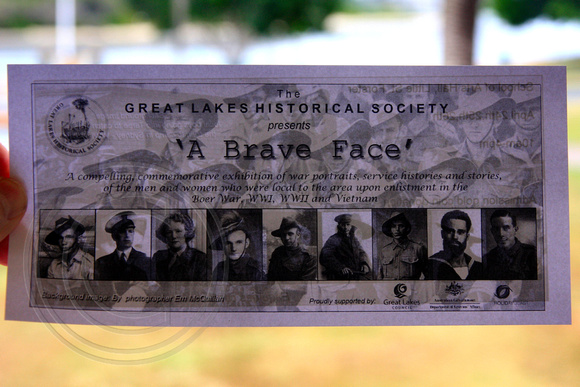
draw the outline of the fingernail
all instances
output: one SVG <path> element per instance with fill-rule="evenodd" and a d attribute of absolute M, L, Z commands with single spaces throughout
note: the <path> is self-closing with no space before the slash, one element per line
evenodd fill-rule
<path fill-rule="evenodd" d="M 26 211 L 27 203 L 26 192 L 21 183 L 13 179 L 7 178 L 0 178 L 0 204 L 2 212 L 6 220 L 11 220 L 20 216 Z"/>

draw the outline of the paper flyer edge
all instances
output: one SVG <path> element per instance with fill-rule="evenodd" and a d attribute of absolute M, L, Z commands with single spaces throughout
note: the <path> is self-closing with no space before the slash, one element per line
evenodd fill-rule
<path fill-rule="evenodd" d="M 212 326 L 259 326 L 261 318 L 266 317 L 275 321 L 276 325 L 293 326 L 306 326 L 311 313 L 305 312 L 295 313 L 294 320 L 304 320 L 304 323 L 286 325 L 282 314 L 264 312 L 259 315 L 243 312 L 235 313 L 221 313 L 217 324 Z M 538 317 L 538 321 L 529 324 L 571 324 L 571 307 L 569 303 L 557 303 L 556 314 L 562 316 L 562 320 L 552 319 L 552 301 L 546 303 L 546 310 L 542 312 L 518 312 L 526 315 L 528 319 Z M 570 267 L 558 267 L 558 283 L 552 284 L 552 276 L 547 284 L 551 294 L 570 297 Z M 28 294 L 16 299 L 12 298 L 6 301 L 6 319 L 13 319 L 19 312 L 22 319 L 22 309 L 27 309 L 27 316 L 33 320 L 34 314 L 33 308 L 29 308 Z M 439 318 L 443 320 L 449 317 L 456 322 L 460 320 L 470 324 L 477 322 L 482 325 L 493 324 L 499 322 L 508 323 L 507 319 L 494 317 L 466 316 L 459 313 L 447 312 Z M 566 183 L 561 186 L 557 193 L 546 190 L 547 198 L 553 197 L 558 200 L 546 200 L 546 210 L 559 200 L 568 201 L 568 162 L 565 169 L 557 171 L 556 177 L 560 179 L 565 178 Z M 24 165 L 30 165 L 32 159 L 30 155 L 21 154 L 17 151 L 10 154 L 11 167 L 10 171 L 12 176 L 18 177 L 26 174 Z M 316 316 L 317 324 L 328 326 L 335 326 L 331 321 L 339 318 L 343 324 L 354 326 L 361 320 L 354 317 L 346 316 L 341 312 L 327 312 L 322 316 Z M 546 227 L 551 234 L 556 232 L 554 227 L 549 226 L 556 221 L 554 212 L 561 223 L 563 216 L 569 226 L 569 209 L 560 211 L 546 211 Z M 31 206 L 29 201 L 29 209 L 22 224 L 14 234 L 14 239 L 23 238 L 33 226 L 33 218 L 30 213 Z M 39 67 L 33 65 L 9 65 L 9 79 L 16 78 L 20 71 L 32 76 L 34 70 Z M 393 325 L 417 324 L 414 311 L 403 315 L 390 315 L 389 319 L 395 320 Z M 30 99 L 30 89 L 23 87 L 13 87 L 9 92 L 9 101 L 28 96 Z M 18 131 L 10 130 L 10 144 L 31 140 L 23 131 Z M 28 123 L 19 121 L 25 114 L 20 113 L 9 117 L 9 128 L 20 127 Z M 565 85 L 566 69 L 562 66 L 552 66 L 544 69 L 547 73 L 551 73 L 564 78 Z M 561 151 L 562 147 L 567 150 L 567 139 L 565 135 L 557 144 L 546 143 L 546 153 L 550 153 L 552 145 Z M 248 76 L 254 76 L 262 70 L 267 68 L 274 70 L 294 66 L 264 66 L 265 68 L 242 70 L 247 72 Z M 26 260 L 14 262 L 14 257 L 10 262 L 9 271 L 15 270 L 21 272 L 24 268 Z M 21 247 L 10 244 L 10 256 L 15 257 L 22 251 Z M 375 76 L 381 76 L 385 68 L 377 66 L 369 66 Z M 566 100 L 566 90 L 552 90 L 557 98 Z M 558 253 L 570 255 L 569 242 L 564 246 L 560 246 Z M 442 325 L 447 325 L 444 321 L 438 322 L 429 315 L 430 323 L 425 325 Z M 68 313 L 64 313 L 63 323 L 78 323 L 74 317 L 68 320 Z M 357 68 L 349 66 L 341 67 L 346 73 L 355 72 Z M 30 198 L 32 196 L 32 181 L 25 181 Z M 131 71 L 132 66 L 113 66 L 117 68 L 123 68 L 122 74 Z M 545 163 L 547 171 L 555 161 L 546 157 Z M 9 274 L 7 284 L 7 289 L 15 285 L 14 280 Z M 211 66 L 200 66 L 200 73 L 209 68 L 210 72 L 214 71 Z M 550 175 L 546 175 L 546 187 L 550 180 L 558 180 Z M 558 126 L 566 125 L 566 116 L 564 112 L 563 122 L 557 122 Z M 409 68 L 402 66 L 396 66 L 396 71 L 404 71 Z M 234 66 L 222 66 L 228 71 L 238 69 Z M 371 324 L 367 320 L 364 325 L 384 325 L 379 322 Z M 29 111 L 30 107 L 18 107 L 19 110 Z M 416 66 L 415 70 L 420 71 L 426 66 Z M 553 262 L 549 262 L 550 270 L 554 272 Z M 143 66 L 156 70 L 158 66 Z M 423 317 L 432 312 L 420 312 Z M 312 66 L 321 70 L 326 66 Z M 501 72 L 510 71 L 500 66 Z M 310 66 L 299 66 L 305 69 L 313 68 Z M 9 103 L 11 112 L 16 109 Z M 77 66 L 72 66 L 74 72 Z M 188 313 L 184 313 L 185 320 Z M 387 321 L 385 325 L 392 325 Z M 567 225 L 568 235 L 570 230 Z M 433 312 L 434 317 L 438 314 Z"/>

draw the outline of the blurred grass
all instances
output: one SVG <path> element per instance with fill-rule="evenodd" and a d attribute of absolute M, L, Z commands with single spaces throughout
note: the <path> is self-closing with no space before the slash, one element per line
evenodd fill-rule
<path fill-rule="evenodd" d="M 580 84 L 580 58 L 576 58 L 578 59 L 573 59 L 565 61 L 556 65 L 563 65 L 567 67 L 567 77 L 568 85 L 578 87 Z"/>
<path fill-rule="evenodd" d="M 580 380 L 580 336 L 578 326 L 440 327 L 305 328 L 210 328 L 183 350 L 156 363 L 131 366 L 120 366 L 97 362 L 74 352 L 60 342 L 43 324 L 8 322 L 0 322 L 1 362 L 0 385 L 18 385 L 74 386 L 83 384 L 132 386 L 147 385 L 179 386 L 184 385 L 222 386 L 241 385 L 253 386 L 342 385 L 372 386 L 383 385 L 428 385 L 432 386 L 469 385 L 475 386 L 506 385 L 538 386 L 553 385 L 572 386 Z M 101 328 L 77 326 L 77 330 L 84 338 L 107 344 Z M 576 294 L 574 313 L 578 318 L 578 299 Z M 179 329 L 167 328 L 163 332 L 175 333 Z"/>
<path fill-rule="evenodd" d="M 0 386 L 42 385 L 47 386 L 110 385 L 123 386 L 157 385 L 172 386 L 193 385 L 216 386 L 248 385 L 257 386 L 333 385 L 337 386 L 418 385 L 440 386 L 459 385 L 481 386 L 500 385 L 529 386 L 571 386 L 580 384 L 580 323 L 568 326 L 400 327 L 304 328 L 208 328 L 182 350 L 153 363 L 128 366 L 114 365 L 92 360 L 64 344 L 53 331 L 58 331 L 79 349 L 91 347 L 67 334 L 55 325 L 3 321 L 5 295 L 0 295 Z M 125 341 L 128 345 L 147 346 L 186 332 L 186 337 L 197 333 L 196 328 L 186 331 L 176 328 L 144 330 L 143 334 L 125 335 L 92 326 L 70 326 L 81 338 L 103 345 L 119 346 Z M 580 166 L 572 165 L 570 171 L 571 275 L 573 283 L 580 279 Z M 580 100 L 569 103 L 569 144 L 580 143 Z M 572 287 L 572 320 L 576 323 L 580 317 L 580 301 L 578 287 Z M 569 84 L 577 88 L 580 83 L 580 60 L 577 67 L 569 69 Z M 0 269 L 0 288 L 6 289 L 6 267 Z"/>
<path fill-rule="evenodd" d="M 580 98 L 568 100 L 568 141 L 573 145 L 580 144 Z M 580 59 L 564 62 L 563 64 L 567 66 L 567 79 L 568 89 L 573 89 L 576 94 L 580 94 Z"/>
<path fill-rule="evenodd" d="M 575 101 L 570 101 L 568 104 L 568 140 L 570 144 L 575 145 L 580 145 L 580 99 Z"/>

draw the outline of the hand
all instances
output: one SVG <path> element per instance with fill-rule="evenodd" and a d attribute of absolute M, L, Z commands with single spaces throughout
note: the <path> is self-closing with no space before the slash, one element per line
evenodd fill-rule
<path fill-rule="evenodd" d="M 352 270 L 350 268 L 346 267 L 342 269 L 342 274 L 346 276 L 350 276 L 349 277 L 353 275 L 354 274 Z"/>
<path fill-rule="evenodd" d="M 0 242 L 0 264 L 6 265 L 8 256 L 8 236 L 18 225 L 26 211 L 27 205 L 27 198 L 25 189 L 22 184 L 18 181 L 9 177 L 9 161 L 8 152 L 5 147 L 0 144 Z"/>

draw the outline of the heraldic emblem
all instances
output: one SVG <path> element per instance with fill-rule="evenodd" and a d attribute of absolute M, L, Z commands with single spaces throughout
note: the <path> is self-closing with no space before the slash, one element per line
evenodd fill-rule
<path fill-rule="evenodd" d="M 47 133 L 50 141 L 53 146 L 62 153 L 72 156 L 80 156 L 92 152 L 102 144 L 107 136 L 106 116 L 103 110 L 96 101 L 84 96 L 70 96 L 61 100 L 52 107 L 47 119 Z"/>

